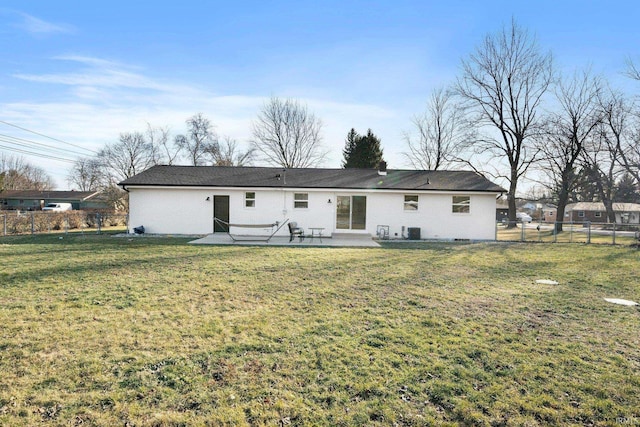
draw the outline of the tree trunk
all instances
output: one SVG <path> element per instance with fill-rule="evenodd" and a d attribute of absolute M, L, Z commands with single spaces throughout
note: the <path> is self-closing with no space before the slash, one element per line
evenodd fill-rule
<path fill-rule="evenodd" d="M 556 233 L 559 233 L 563 231 L 563 223 L 565 212 L 566 207 L 568 199 L 568 195 L 563 195 L 562 192 L 559 196 L 558 205 L 556 214 L 556 218 L 555 229 Z"/>
<path fill-rule="evenodd" d="M 514 178 L 512 173 L 512 177 L 507 195 L 508 209 L 508 221 L 507 228 L 516 228 L 516 197 L 515 197 L 517 185 L 517 178 Z"/>
<path fill-rule="evenodd" d="M 611 224 L 616 222 L 616 218 L 615 213 L 613 209 L 613 201 L 609 198 L 603 198 L 603 202 L 607 215 L 608 220 Z"/>
<path fill-rule="evenodd" d="M 558 197 L 558 203 L 556 217 L 555 230 L 557 234 L 563 231 L 563 224 L 565 209 L 568 202 L 569 194 L 569 179 L 566 170 L 562 175 L 562 180 Z"/>

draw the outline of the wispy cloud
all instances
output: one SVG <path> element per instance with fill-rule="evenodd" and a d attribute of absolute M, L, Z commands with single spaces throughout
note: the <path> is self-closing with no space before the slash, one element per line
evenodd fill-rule
<path fill-rule="evenodd" d="M 61 33 L 73 33 L 77 30 L 72 26 L 67 24 L 58 24 L 45 21 L 41 19 L 19 11 L 19 15 L 22 17 L 22 21 L 19 25 L 21 28 L 34 35 L 45 35 Z"/>
<path fill-rule="evenodd" d="M 152 90 L 162 92 L 189 92 L 191 88 L 181 85 L 174 85 L 170 83 L 165 83 L 136 72 L 134 67 L 127 66 L 121 63 L 100 58 L 77 55 L 56 56 L 52 59 L 79 63 L 86 67 L 76 71 L 66 73 L 44 74 L 16 74 L 12 76 L 22 80 L 34 82 L 75 86 L 86 92 L 90 90 L 96 91 L 100 88 L 117 89 L 115 88 Z"/>
<path fill-rule="evenodd" d="M 89 147 L 96 150 L 105 144 L 117 141 L 118 133 L 144 130 L 148 122 L 154 126 L 168 126 L 174 134 L 184 132 L 186 119 L 199 111 L 212 120 L 219 134 L 231 136 L 245 146 L 251 138 L 251 124 L 270 95 L 285 97 L 289 95 L 299 97 L 323 123 L 323 145 L 331 154 L 323 166 L 337 167 L 341 159 L 341 154 L 347 132 L 352 127 L 363 133 L 375 123 L 374 133 L 383 139 L 386 159 L 398 168 L 400 161 L 393 162 L 392 155 L 400 137 L 396 122 L 404 116 L 389 106 L 356 101 L 336 100 L 302 87 L 295 94 L 279 93 L 261 93 L 238 91 L 234 93 L 218 93 L 205 84 L 198 84 L 153 76 L 141 67 L 97 57 L 70 54 L 53 58 L 57 61 L 69 61 L 70 67 L 68 71 L 57 73 L 21 74 L 13 76 L 54 95 L 55 101 L 38 101 L 0 102 L 0 109 L 7 120 L 72 143 Z M 55 179 L 60 183 L 64 182 L 63 172 L 57 172 Z M 65 163 L 61 169 L 69 167 Z"/>

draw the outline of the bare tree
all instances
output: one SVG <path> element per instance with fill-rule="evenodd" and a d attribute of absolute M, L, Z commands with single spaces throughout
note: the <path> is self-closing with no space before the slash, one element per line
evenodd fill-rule
<path fill-rule="evenodd" d="M 617 158 L 619 154 L 614 146 L 611 151 L 602 138 L 598 138 L 594 143 L 587 148 L 585 152 L 584 163 L 584 168 L 587 176 L 591 184 L 595 188 L 597 196 L 603 203 L 607 214 L 607 218 L 609 222 L 615 222 L 615 214 L 613 210 L 613 205 L 616 181 L 620 175 L 621 171 L 617 163 Z"/>
<path fill-rule="evenodd" d="M 153 127 L 147 122 L 146 138 L 153 148 L 154 158 L 154 163 L 170 165 L 174 164 L 180 153 L 180 148 L 173 144 L 169 144 L 170 138 L 170 131 L 168 127 Z"/>
<path fill-rule="evenodd" d="M 106 183 L 106 179 L 102 163 L 99 158 L 89 157 L 91 158 L 79 158 L 72 167 L 67 178 L 68 185 L 75 186 L 80 191 L 96 191 L 103 187 Z"/>
<path fill-rule="evenodd" d="M 45 191 L 53 189 L 55 186 L 53 179 L 47 174 L 45 170 L 29 163 L 22 157 L 19 157 L 2 154 L 0 156 L 0 173 L 2 176 L 2 185 L 0 188 L 1 191 L 8 190 L 32 190 Z"/>
<path fill-rule="evenodd" d="M 236 140 L 229 137 L 225 136 L 214 152 L 209 153 L 213 159 L 213 166 L 248 166 L 252 161 L 254 153 L 254 149 L 249 149 L 245 151 L 241 151 Z"/>
<path fill-rule="evenodd" d="M 463 72 L 456 84 L 456 91 L 477 114 L 477 126 L 490 128 L 472 147 L 476 153 L 487 153 L 506 159 L 510 171 L 505 177 L 510 184 L 507 195 L 509 210 L 509 222 L 515 225 L 516 215 L 516 192 L 519 180 L 537 158 L 537 150 L 530 139 L 538 124 L 538 112 L 543 96 L 553 81 L 552 58 L 549 53 L 543 54 L 540 50 L 535 38 L 513 21 L 511 27 L 496 34 L 487 35 L 483 43 L 467 59 L 462 61 Z"/>
<path fill-rule="evenodd" d="M 626 67 L 625 74 L 630 78 L 640 81 L 640 69 L 636 64 L 631 58 L 627 58 L 626 63 L 627 69 Z"/>
<path fill-rule="evenodd" d="M 593 172 L 591 178 L 605 207 L 609 222 L 615 222 L 615 216 L 612 205 L 614 200 L 616 182 L 625 169 L 635 177 L 627 156 L 629 152 L 625 153 L 625 149 L 632 145 L 635 137 L 632 104 L 621 92 L 610 90 L 600 98 L 600 105 L 602 117 L 602 122 L 599 128 L 598 139 L 590 149 L 586 158 L 587 164 Z"/>
<path fill-rule="evenodd" d="M 142 133 L 138 132 L 120 134 L 119 142 L 114 144 L 108 144 L 97 154 L 106 173 L 112 183 L 131 177 L 141 172 L 154 165 L 156 159 L 154 147 L 147 141 Z"/>
<path fill-rule="evenodd" d="M 460 105 L 456 104 L 450 91 L 440 88 L 432 93 L 424 113 L 416 116 L 412 120 L 417 136 L 413 136 L 409 133 L 405 133 L 404 138 L 410 151 L 403 153 L 414 168 L 428 170 L 448 169 L 456 160 L 465 143 L 470 140 L 472 131 L 465 118 L 464 112 Z"/>
<path fill-rule="evenodd" d="M 599 101 L 601 89 L 600 78 L 591 76 L 589 71 L 585 71 L 581 74 L 575 73 L 571 79 L 560 81 L 555 92 L 559 108 L 548 117 L 543 131 L 538 138 L 539 148 L 543 154 L 542 168 L 551 179 L 553 188 L 557 193 L 558 200 L 556 232 L 562 231 L 564 212 L 570 196 L 578 181 L 578 173 L 579 159 L 583 157 L 586 144 L 593 136 L 601 120 Z"/>
<path fill-rule="evenodd" d="M 119 142 L 114 144 L 109 144 L 99 151 L 98 156 L 105 177 L 106 177 L 103 188 L 103 192 L 109 203 L 117 209 L 125 209 L 128 205 L 128 200 L 127 193 L 115 185 L 120 181 L 133 176 L 156 164 L 158 156 L 156 146 L 148 142 L 142 133 L 138 132 L 120 134 Z"/>
<path fill-rule="evenodd" d="M 212 123 L 200 113 L 198 113 L 186 120 L 188 130 L 186 135 L 180 135 L 176 136 L 175 141 L 176 146 L 185 151 L 187 155 L 190 164 L 194 166 L 202 165 L 207 163 L 207 155 L 215 152 L 218 147 L 218 138 Z"/>
<path fill-rule="evenodd" d="M 282 100 L 273 96 L 263 107 L 252 127 L 253 136 L 251 148 L 260 153 L 262 159 L 271 165 L 289 168 L 300 168 L 318 165 L 327 154 L 321 150 L 321 134 L 322 122 L 312 114 L 308 112 L 307 107 L 292 99 Z"/>
<path fill-rule="evenodd" d="M 627 171 L 635 180 L 638 186 L 640 186 L 640 111 L 637 110 L 637 106 L 635 104 L 633 122 L 631 132 L 628 132 L 623 144 L 620 147 L 620 151 L 622 163 Z M 640 81 L 640 70 L 631 59 L 627 59 L 627 68 L 626 72 L 627 76 L 635 80 Z"/>

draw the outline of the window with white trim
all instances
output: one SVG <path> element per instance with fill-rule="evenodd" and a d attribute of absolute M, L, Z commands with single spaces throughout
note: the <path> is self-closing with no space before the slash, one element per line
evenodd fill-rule
<path fill-rule="evenodd" d="M 294 193 L 294 208 L 301 209 L 307 209 L 308 207 L 308 193 Z"/>
<path fill-rule="evenodd" d="M 578 217 L 580 218 L 584 218 L 585 216 L 585 212 L 583 211 L 579 211 L 578 213 Z"/>
<path fill-rule="evenodd" d="M 256 202 L 255 192 L 245 192 L 245 207 L 247 207 L 252 208 L 256 206 L 255 204 Z"/>
<path fill-rule="evenodd" d="M 419 199 L 418 195 L 405 195 L 404 198 L 404 210 L 407 211 L 417 211 L 418 209 L 418 199 Z"/>
<path fill-rule="evenodd" d="M 470 196 L 452 196 L 452 213 L 470 213 Z"/>
<path fill-rule="evenodd" d="M 602 212 L 598 211 L 597 210 L 594 214 L 594 217 L 599 218 L 602 216 Z"/>

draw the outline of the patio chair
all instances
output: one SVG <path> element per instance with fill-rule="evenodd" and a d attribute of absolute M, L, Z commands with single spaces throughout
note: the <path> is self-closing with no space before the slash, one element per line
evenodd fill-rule
<path fill-rule="evenodd" d="M 289 222 L 288 225 L 290 234 L 290 238 L 289 242 L 293 241 L 293 239 L 297 236 L 299 237 L 299 241 L 302 242 L 303 241 L 305 236 L 304 229 L 299 227 L 298 228 L 297 222 Z"/>

